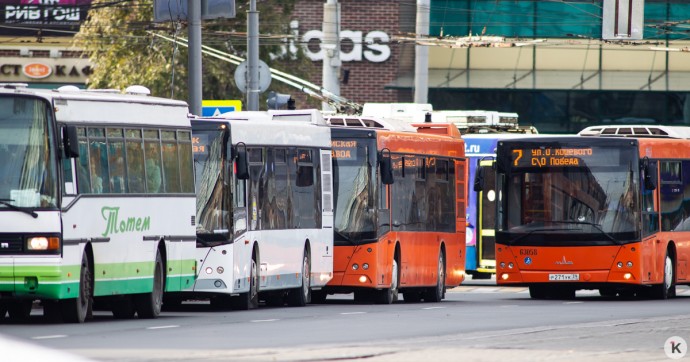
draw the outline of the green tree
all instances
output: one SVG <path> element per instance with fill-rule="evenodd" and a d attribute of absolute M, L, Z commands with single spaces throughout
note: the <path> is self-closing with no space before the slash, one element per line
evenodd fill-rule
<path fill-rule="evenodd" d="M 151 88 L 152 95 L 188 100 L 187 77 L 188 52 L 186 47 L 178 45 L 153 35 L 161 34 L 171 38 L 187 38 L 187 23 L 179 22 L 153 23 L 153 0 L 94 0 L 87 19 L 74 39 L 74 45 L 85 52 L 92 62 L 94 69 L 87 82 L 88 88 L 108 88 L 123 89 L 129 85 L 138 84 Z M 294 56 L 283 51 L 289 31 L 289 22 L 296 0 L 259 0 L 257 6 L 260 22 L 260 59 L 273 68 L 281 70 L 306 79 L 310 65 L 308 59 L 299 52 Z M 249 7 L 248 3 L 236 3 L 236 18 L 202 21 L 202 44 L 246 59 L 246 12 Z M 204 55 L 202 59 L 202 99 L 246 99 L 236 86 L 234 80 L 235 64 Z M 268 90 L 296 94 L 298 90 L 273 80 Z M 265 108 L 266 91 L 260 100 L 260 108 Z M 314 100 L 312 107 L 319 102 Z"/>

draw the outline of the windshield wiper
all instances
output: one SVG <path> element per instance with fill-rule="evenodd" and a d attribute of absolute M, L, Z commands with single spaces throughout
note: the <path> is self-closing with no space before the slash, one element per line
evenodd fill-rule
<path fill-rule="evenodd" d="M 334 228 L 334 233 L 345 241 L 352 245 L 356 245 L 356 244 L 352 239 L 341 232 L 335 229 Z"/>
<path fill-rule="evenodd" d="M 614 243 L 618 245 L 622 245 L 622 242 L 621 242 L 608 233 L 606 232 L 602 229 L 600 224 L 584 221 L 578 221 L 558 220 L 553 220 L 550 222 L 557 223 L 567 224 L 582 225 L 587 225 L 591 226 L 597 230 L 603 235 Z"/>
<path fill-rule="evenodd" d="M 538 229 L 533 229 L 526 233 L 522 235 L 518 236 L 512 240 L 508 241 L 507 245 L 513 245 L 517 242 L 527 237 L 533 233 L 539 231 L 539 232 L 544 231 L 562 231 L 569 230 L 571 229 L 563 228 L 536 228 Z"/>
<path fill-rule="evenodd" d="M 33 217 L 37 219 L 38 215 L 33 209 L 16 206 L 10 203 L 15 201 L 12 199 L 0 199 L 0 204 L 4 205 L 13 210 L 22 212 L 27 214 Z"/>

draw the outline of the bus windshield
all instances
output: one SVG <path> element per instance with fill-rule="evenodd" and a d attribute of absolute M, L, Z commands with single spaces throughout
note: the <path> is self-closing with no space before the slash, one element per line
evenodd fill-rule
<path fill-rule="evenodd" d="M 335 243 L 340 245 L 347 244 L 351 245 L 373 240 L 376 236 L 376 215 L 372 184 L 373 167 L 375 167 L 371 160 L 371 152 L 376 149 L 373 140 L 355 139 L 334 139 L 332 143 L 333 147 L 334 178 L 335 202 Z"/>
<path fill-rule="evenodd" d="M 50 108 L 46 102 L 39 99 L 11 96 L 1 96 L 0 104 L 0 209 L 20 210 L 42 208 L 53 208 L 57 207 L 58 186 L 56 168 L 56 158 L 52 127 L 50 127 Z"/>
<path fill-rule="evenodd" d="M 230 199 L 224 196 L 224 190 L 229 189 L 222 186 L 228 181 L 224 176 L 225 171 L 224 164 L 225 157 L 221 157 L 225 149 L 224 144 L 226 140 L 224 130 L 198 130 L 194 129 L 193 144 L 197 202 L 196 212 L 197 236 L 207 247 L 207 243 L 228 243 L 228 235 L 232 235 L 232 214 L 230 210 L 232 204 Z"/>
<path fill-rule="evenodd" d="M 568 167 L 530 167 L 522 167 L 519 161 L 513 160 L 510 172 L 503 176 L 505 180 L 499 217 L 500 223 L 499 229 L 503 234 L 507 233 L 512 234 L 502 241 L 517 242 L 523 239 L 540 239 L 535 236 L 541 233 L 550 234 L 549 240 L 555 243 L 559 240 L 599 241 L 616 243 L 635 239 L 640 224 L 639 187 L 639 169 L 634 151 L 627 152 L 590 147 L 587 152 L 593 150 L 594 156 L 582 157 L 573 157 L 573 161 L 560 157 L 552 160 L 549 156 L 537 158 L 549 164 L 568 164 Z M 552 234 L 567 234 L 569 238 L 558 238 Z"/>

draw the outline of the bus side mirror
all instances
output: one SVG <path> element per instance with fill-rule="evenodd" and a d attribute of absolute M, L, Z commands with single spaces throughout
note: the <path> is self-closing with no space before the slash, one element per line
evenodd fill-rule
<path fill-rule="evenodd" d="M 645 157 L 641 160 L 641 169 L 643 173 L 643 180 L 645 189 L 650 190 L 655 190 L 657 185 L 656 184 L 656 179 L 651 176 L 650 173 L 649 158 Z"/>
<path fill-rule="evenodd" d="M 64 156 L 67 158 L 78 158 L 79 156 L 78 134 L 76 126 L 67 126 L 63 128 L 63 140 Z"/>
<path fill-rule="evenodd" d="M 381 182 L 386 185 L 389 185 L 394 183 L 392 168 L 392 163 L 390 155 L 384 156 L 382 155 L 379 160 L 379 164 L 381 177 Z"/>
<path fill-rule="evenodd" d="M 236 160 L 235 158 L 236 174 L 237 178 L 241 180 L 245 180 L 249 178 L 249 173 L 247 152 L 246 147 L 242 147 L 238 144 L 236 148 Z"/>
<path fill-rule="evenodd" d="M 479 163 L 478 163 L 476 171 L 474 180 L 473 189 L 476 193 L 477 192 L 483 191 L 484 179 L 484 168 L 479 166 Z"/>

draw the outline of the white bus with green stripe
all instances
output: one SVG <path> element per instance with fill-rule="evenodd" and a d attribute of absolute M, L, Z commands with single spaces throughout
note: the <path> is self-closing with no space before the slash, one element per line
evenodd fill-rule
<path fill-rule="evenodd" d="M 40 300 L 47 318 L 81 323 L 91 318 L 94 307 L 111 310 L 116 318 L 156 318 L 160 312 L 164 293 L 181 291 L 193 286 L 195 275 L 195 201 L 190 128 L 187 103 L 148 96 L 148 90 L 138 86 L 128 88 L 124 94 L 113 90 L 90 91 L 67 87 L 56 90 L 32 89 L 20 84 L 0 85 L 0 246 L 0 317 L 21 320 L 29 317 L 35 300 Z"/>
<path fill-rule="evenodd" d="M 241 309 L 257 308 L 260 299 L 273 306 L 285 305 L 302 306 L 310 302 L 312 290 L 322 289 L 333 276 L 333 213 L 330 129 L 317 109 L 300 111 L 232 112 L 213 118 L 192 119 L 197 198 L 197 248 L 198 274 L 193 290 L 180 294 L 173 302 L 178 303 L 185 299 L 208 298 L 214 306 Z"/>

